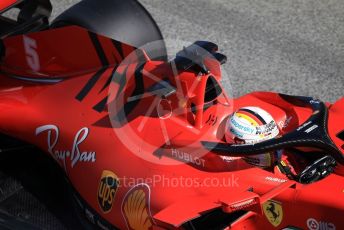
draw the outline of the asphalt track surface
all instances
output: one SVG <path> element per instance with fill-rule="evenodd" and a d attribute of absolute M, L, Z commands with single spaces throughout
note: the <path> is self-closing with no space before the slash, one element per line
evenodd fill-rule
<path fill-rule="evenodd" d="M 302 1 L 265 0 L 255 1 L 238 0 L 234 1 L 224 0 L 139 0 L 150 11 L 160 27 L 172 53 L 180 47 L 175 47 L 179 40 L 189 43 L 198 40 L 208 40 L 218 44 L 222 52 L 228 56 L 229 61 L 224 67 L 228 77 L 224 81 L 226 88 L 235 96 L 240 96 L 253 91 L 273 91 L 297 95 L 304 95 L 317 97 L 327 101 L 334 102 L 344 95 L 344 1 L 339 0 L 325 1 L 316 1 L 312 0 Z M 74 0 L 53 0 L 54 10 L 54 16 L 78 1 Z"/>

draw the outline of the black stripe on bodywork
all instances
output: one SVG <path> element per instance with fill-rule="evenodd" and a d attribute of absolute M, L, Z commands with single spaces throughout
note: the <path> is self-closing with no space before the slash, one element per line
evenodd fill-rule
<path fill-rule="evenodd" d="M 100 113 L 101 112 L 103 112 L 106 106 L 108 98 L 108 96 L 106 97 L 102 100 L 96 105 L 93 107 L 93 109 Z"/>
<path fill-rule="evenodd" d="M 109 65 L 109 63 L 107 59 L 101 44 L 98 38 L 98 35 L 92 32 L 89 32 L 89 36 L 96 51 L 98 55 L 100 61 L 102 65 L 102 68 L 94 74 L 84 87 L 79 93 L 76 97 L 77 100 L 82 101 L 96 84 L 102 75 L 106 70 Z"/>
<path fill-rule="evenodd" d="M 125 55 L 124 56 L 122 45 L 123 44 L 115 40 L 112 40 L 112 42 L 115 48 L 118 52 L 120 55 L 122 60 L 123 60 Z"/>
<path fill-rule="evenodd" d="M 92 42 L 95 48 L 99 58 L 103 67 L 109 65 L 109 63 L 106 56 L 101 44 L 98 38 L 98 35 L 94 33 L 90 32 L 89 31 L 89 35 Z"/>
<path fill-rule="evenodd" d="M 77 100 L 82 101 L 87 95 L 95 85 L 99 79 L 106 70 L 108 68 L 104 67 L 102 68 L 92 76 L 90 80 L 88 81 L 84 87 L 79 93 L 76 97 Z"/>
<path fill-rule="evenodd" d="M 103 92 L 111 83 L 112 81 L 118 84 L 119 85 L 118 94 L 121 93 L 124 88 L 127 81 L 126 80 L 126 76 L 129 65 L 127 65 L 123 73 L 116 77 L 116 72 L 118 68 L 118 66 L 115 67 L 112 72 L 107 81 L 104 85 L 102 89 L 101 89 L 99 93 Z"/>
<path fill-rule="evenodd" d="M 142 71 L 144 67 L 144 65 L 143 65 L 136 69 L 135 74 L 135 88 L 131 96 L 129 97 L 132 97 L 145 94 L 144 93 L 144 83 L 142 75 Z M 124 105 L 124 110 L 127 115 L 132 112 L 132 111 L 140 101 L 141 100 L 139 97 L 139 99 L 129 102 Z"/>
<path fill-rule="evenodd" d="M 117 77 L 114 77 L 113 80 L 115 83 L 119 84 L 118 92 L 116 96 L 116 99 L 120 94 L 120 92 L 121 94 L 123 90 L 127 82 L 127 81 L 126 77 L 129 66 L 128 64 L 125 69 L 121 75 Z"/>
<path fill-rule="evenodd" d="M 113 79 L 118 67 L 119 66 L 115 66 L 110 75 L 108 79 L 102 88 L 99 93 L 103 92 L 110 84 L 112 80 Z"/>
<path fill-rule="evenodd" d="M 115 115 L 114 119 L 118 121 L 119 122 L 123 122 L 127 117 L 134 109 L 139 103 L 141 99 L 142 98 L 139 98 L 136 100 L 125 103 L 118 113 Z M 144 93 L 144 83 L 142 75 L 142 71 L 144 67 L 144 63 L 143 65 L 136 69 L 135 74 L 135 88 L 133 92 L 130 97 L 132 97 L 145 94 Z"/>
<path fill-rule="evenodd" d="M 100 92 L 104 91 L 111 83 L 112 81 L 118 84 L 119 86 L 118 91 L 116 97 L 120 96 L 119 95 L 123 90 L 127 81 L 126 80 L 126 76 L 129 65 L 128 64 L 123 72 L 123 73 L 118 76 L 115 76 L 117 68 L 118 68 L 117 66 L 114 68 L 110 76 Z M 108 96 L 105 98 L 92 108 L 95 110 L 99 112 L 102 112 L 105 108 L 107 103 L 108 97 Z M 111 93 L 110 91 L 109 94 Z"/>
<path fill-rule="evenodd" d="M 248 109 L 239 109 L 239 111 L 244 111 L 249 113 L 255 116 L 265 125 L 268 124 L 266 122 L 260 115 L 253 111 Z"/>

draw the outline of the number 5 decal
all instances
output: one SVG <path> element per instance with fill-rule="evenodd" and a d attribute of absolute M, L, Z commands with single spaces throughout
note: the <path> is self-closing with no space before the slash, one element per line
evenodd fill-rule
<path fill-rule="evenodd" d="M 26 60 L 29 67 L 34 71 L 38 72 L 40 69 L 40 62 L 39 57 L 37 51 L 37 44 L 35 40 L 24 35 L 23 37 L 24 47 L 26 55 Z"/>

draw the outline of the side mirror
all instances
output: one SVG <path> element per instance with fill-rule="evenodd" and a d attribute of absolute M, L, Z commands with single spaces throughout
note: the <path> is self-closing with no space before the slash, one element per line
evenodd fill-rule
<path fill-rule="evenodd" d="M 217 52 L 219 47 L 213 43 L 205 41 L 197 41 L 189 46 L 184 48 L 183 50 L 178 52 L 174 61 L 178 70 L 184 71 L 191 70 L 195 71 L 199 71 L 203 73 L 208 73 L 209 71 L 204 62 L 205 58 L 215 58 L 220 64 L 224 64 L 227 60 L 226 56 L 222 54 Z"/>

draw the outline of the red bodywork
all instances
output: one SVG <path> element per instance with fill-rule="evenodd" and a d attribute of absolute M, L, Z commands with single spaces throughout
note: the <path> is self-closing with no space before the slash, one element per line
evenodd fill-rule
<path fill-rule="evenodd" d="M 22 1 L 19 0 L 2 0 L 0 3 L 0 12 L 6 11 L 5 10 L 10 8 L 16 4 Z"/>
<path fill-rule="evenodd" d="M 80 200 L 87 203 L 87 213 L 97 213 L 97 219 L 92 215 L 87 216 L 99 226 L 105 228 L 100 219 L 122 229 L 183 229 L 183 224 L 219 209 L 229 216 L 239 214 L 228 225 L 226 229 L 280 229 L 291 227 L 302 229 L 344 229 L 344 174 L 343 165 L 338 165 L 336 172 L 318 182 L 306 185 L 286 179 L 283 175 L 249 165 L 239 158 L 225 158 L 204 149 L 200 141 L 223 142 L 224 123 L 232 112 L 243 106 L 258 106 L 272 114 L 282 134 L 291 131 L 306 121 L 312 112 L 310 108 L 293 106 L 274 93 L 257 92 L 235 99 L 230 98 L 224 93 L 217 98 L 217 103 L 205 110 L 190 111 L 191 104 L 203 109 L 206 83 L 211 74 L 218 82 L 221 78 L 219 63 L 209 60 L 208 65 L 212 73 L 199 76 L 191 71 L 179 72 L 176 77 L 168 63 L 148 60 L 142 51 L 97 35 L 73 26 L 24 35 L 9 37 L 3 40 L 6 51 L 1 63 L 0 108 L 0 132 L 35 145 L 52 156 L 65 172 Z M 335 136 L 344 129 L 344 97 L 334 104 L 328 104 L 329 110 L 328 128 L 333 142 L 343 151 L 344 141 Z M 150 73 L 160 80 L 166 78 L 177 85 L 177 93 L 166 102 L 146 92 L 155 82 Z M 144 94 L 131 108 L 125 121 L 112 121 L 117 111 L 125 102 L 116 103 L 122 100 L 127 101 L 135 90 Z M 152 104 L 153 108 L 150 115 L 146 114 Z M 142 67 L 141 57 L 146 60 Z"/>

